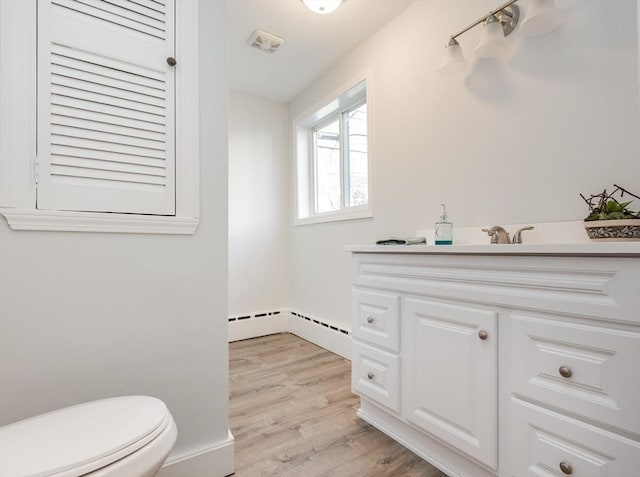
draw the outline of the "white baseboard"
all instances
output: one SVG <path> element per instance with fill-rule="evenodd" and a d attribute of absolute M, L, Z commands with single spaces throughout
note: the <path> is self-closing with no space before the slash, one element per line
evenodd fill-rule
<path fill-rule="evenodd" d="M 287 332 L 294 334 L 310 342 L 335 353 L 351 361 L 351 338 L 350 331 L 327 320 L 300 314 L 286 309 L 275 312 L 269 312 L 230 318 L 229 323 L 228 341 L 230 342 Z"/>
<path fill-rule="evenodd" d="M 346 359 L 351 360 L 352 351 L 351 336 L 340 331 L 338 327 L 330 324 L 324 320 L 298 315 L 291 315 L 289 321 L 289 332 L 323 348 L 341 356 Z"/>
<path fill-rule="evenodd" d="M 229 336 L 228 341 L 232 342 L 262 336 L 279 333 L 288 332 L 289 312 L 278 312 L 278 314 L 268 313 L 263 316 L 257 315 L 247 315 L 248 317 L 233 318 L 229 323 L 229 328 L 228 332 Z"/>
<path fill-rule="evenodd" d="M 234 437 L 229 429 L 227 439 L 202 448 L 193 450 L 177 455 L 170 455 L 159 473 L 157 477 L 225 477 L 233 474 L 235 469 L 234 450 Z"/>

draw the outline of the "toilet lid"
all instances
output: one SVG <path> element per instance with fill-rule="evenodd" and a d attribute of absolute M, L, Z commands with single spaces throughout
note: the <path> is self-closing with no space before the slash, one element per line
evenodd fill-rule
<path fill-rule="evenodd" d="M 81 475 L 105 466 L 138 450 L 156 437 L 170 421 L 170 415 L 164 403 L 158 399 L 146 396 L 126 396 L 90 402 L 47 413 L 0 428 L 0 476 L 23 477 L 42 477 L 49 476 L 64 477 Z"/>

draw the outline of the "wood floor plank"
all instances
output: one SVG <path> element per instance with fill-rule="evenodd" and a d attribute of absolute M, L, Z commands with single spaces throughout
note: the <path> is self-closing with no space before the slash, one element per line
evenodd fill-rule
<path fill-rule="evenodd" d="M 350 362 L 330 352 L 290 334 L 279 334 L 230 343 L 230 426 L 235 438 L 236 460 L 236 477 L 447 477 L 443 473 L 356 416 L 360 399 L 350 392 Z"/>

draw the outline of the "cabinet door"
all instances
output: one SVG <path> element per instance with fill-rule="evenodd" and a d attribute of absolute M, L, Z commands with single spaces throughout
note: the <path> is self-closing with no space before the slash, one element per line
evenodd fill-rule
<path fill-rule="evenodd" d="M 406 420 L 494 469 L 497 465 L 497 312 L 483 309 L 418 299 L 404 298 L 402 304 L 402 368 L 401 375 L 403 391 L 402 400 L 402 415 Z"/>
<path fill-rule="evenodd" d="M 174 1 L 150 2 L 133 1 L 39 0 L 38 5 L 38 177 L 37 209 L 175 215 L 175 68 L 167 63 L 167 58 L 175 55 L 175 32 Z"/>

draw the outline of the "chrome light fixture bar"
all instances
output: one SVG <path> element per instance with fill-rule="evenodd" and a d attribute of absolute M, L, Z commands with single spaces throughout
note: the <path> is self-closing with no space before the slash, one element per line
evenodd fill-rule
<path fill-rule="evenodd" d="M 508 55 L 511 49 L 506 37 L 514 31 L 520 21 L 520 9 L 515 3 L 519 0 L 510 0 L 499 7 L 491 11 L 466 27 L 452 35 L 446 47 L 444 59 L 439 69 L 441 73 L 458 72 L 466 67 L 467 63 L 460 46 L 456 38 L 478 25 L 483 24 L 483 29 L 479 43 L 475 49 L 476 55 L 480 58 L 492 58 Z M 554 5 L 554 0 L 530 0 L 527 14 L 522 24 L 521 29 L 526 36 L 534 36 L 546 33 L 556 28 L 561 22 L 561 17 Z"/>
<path fill-rule="evenodd" d="M 511 0 L 485 15 L 461 30 L 451 36 L 451 39 L 454 39 L 478 25 L 484 23 L 492 17 L 496 18 L 491 22 L 499 21 L 504 31 L 504 35 L 507 36 L 514 30 L 518 23 L 519 17 L 519 8 L 514 4 L 519 0 Z"/>

